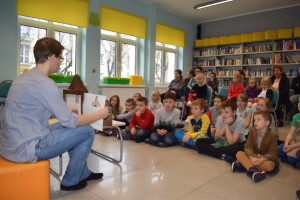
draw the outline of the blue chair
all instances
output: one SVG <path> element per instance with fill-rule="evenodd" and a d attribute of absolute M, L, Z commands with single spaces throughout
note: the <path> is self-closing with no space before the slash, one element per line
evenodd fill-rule
<path fill-rule="evenodd" d="M 205 97 L 204 97 L 206 101 L 206 107 L 208 110 L 212 102 L 213 89 L 209 86 L 207 84 L 207 91 Z"/>
<path fill-rule="evenodd" d="M 4 80 L 6 81 L 2 81 L 0 84 L 0 105 L 3 106 L 5 105 L 6 99 L 10 88 L 13 82 L 12 80 Z"/>
<path fill-rule="evenodd" d="M 223 87 L 219 89 L 218 94 L 219 95 L 223 97 L 223 99 L 227 99 L 228 93 L 228 88 Z"/>

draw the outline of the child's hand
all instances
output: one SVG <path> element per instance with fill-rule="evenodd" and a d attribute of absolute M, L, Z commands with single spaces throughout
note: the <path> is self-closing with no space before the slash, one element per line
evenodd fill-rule
<path fill-rule="evenodd" d="M 250 160 L 253 165 L 256 165 L 257 161 L 257 157 L 252 156 L 251 158 L 250 156 Z"/>
<path fill-rule="evenodd" d="M 245 124 L 244 127 L 245 129 L 249 127 L 250 124 Z"/>
<path fill-rule="evenodd" d="M 229 118 L 226 118 L 223 120 L 226 125 L 230 125 L 233 121 L 233 118 L 231 117 L 227 117 Z"/>
<path fill-rule="evenodd" d="M 248 101 L 253 101 L 253 98 L 249 98 Z"/>
<path fill-rule="evenodd" d="M 140 111 L 136 111 L 136 115 L 137 117 L 141 116 L 141 112 Z"/>
<path fill-rule="evenodd" d="M 291 151 L 293 148 L 291 145 L 287 144 L 285 144 L 283 148 L 283 151 L 287 153 Z"/>
<path fill-rule="evenodd" d="M 186 136 L 185 134 L 182 140 L 183 143 L 184 141 L 184 143 L 189 141 L 192 137 L 190 134 L 186 134 Z"/>
<path fill-rule="evenodd" d="M 136 134 L 136 130 L 134 126 L 130 131 L 132 135 L 135 135 Z"/>
<path fill-rule="evenodd" d="M 167 132 L 167 130 L 163 129 L 158 129 L 161 131 L 157 133 L 162 136 L 166 134 Z"/>

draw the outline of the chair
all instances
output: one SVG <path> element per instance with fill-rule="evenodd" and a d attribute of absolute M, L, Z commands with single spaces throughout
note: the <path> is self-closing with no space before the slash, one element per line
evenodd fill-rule
<path fill-rule="evenodd" d="M 208 110 L 212 102 L 213 89 L 209 86 L 207 84 L 207 91 L 205 97 L 206 102 L 206 106 L 207 110 Z"/>
<path fill-rule="evenodd" d="M 218 94 L 219 95 L 223 97 L 223 99 L 227 99 L 228 93 L 228 88 L 223 87 L 219 89 Z"/>
<path fill-rule="evenodd" d="M 274 114 L 275 121 L 275 125 L 277 130 L 274 130 L 278 132 L 277 118 L 276 111 L 278 105 L 279 93 L 275 88 L 272 88 L 273 94 L 273 96 L 271 100 L 272 102 L 272 106 L 270 110 L 270 112 Z"/>
<path fill-rule="evenodd" d="M 3 106 L 5 105 L 6 99 L 10 88 L 13 82 L 12 80 L 5 80 L 1 82 L 0 85 L 0 105 Z"/>

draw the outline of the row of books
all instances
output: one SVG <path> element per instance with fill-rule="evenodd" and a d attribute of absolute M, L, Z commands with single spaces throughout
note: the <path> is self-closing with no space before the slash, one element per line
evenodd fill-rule
<path fill-rule="evenodd" d="M 275 53 L 273 57 L 273 63 L 275 64 L 279 64 L 290 63 L 290 64 L 299 63 L 300 65 L 300 54 L 286 55 L 285 55 L 281 53 Z"/>
<path fill-rule="evenodd" d="M 246 69 L 245 71 L 245 75 L 251 77 L 251 76 L 256 77 L 271 76 L 272 74 L 272 70 L 270 69 L 259 70 L 257 69 Z"/>
<path fill-rule="evenodd" d="M 245 58 L 244 60 L 244 64 L 249 65 L 254 64 L 258 65 L 265 64 L 271 64 L 272 60 L 271 58 L 258 57 L 256 58 Z"/>
<path fill-rule="evenodd" d="M 242 63 L 240 58 L 233 59 L 229 59 L 221 58 L 223 59 L 216 58 L 216 62 L 215 60 L 216 66 L 224 66 L 237 65 L 241 65 L 241 63 Z"/>
<path fill-rule="evenodd" d="M 212 56 L 216 55 L 216 49 L 208 49 L 206 50 L 194 51 L 194 57 L 205 56 Z"/>
<path fill-rule="evenodd" d="M 270 44 L 262 44 L 262 45 L 246 46 L 243 47 L 243 52 L 246 53 L 261 52 L 262 52 L 272 51 L 272 45 Z"/>
<path fill-rule="evenodd" d="M 217 51 L 217 55 L 224 55 L 237 54 L 241 54 L 242 50 L 242 48 L 240 47 L 229 47 L 225 48 L 218 48 Z"/>
<path fill-rule="evenodd" d="M 200 67 L 207 66 L 215 66 L 215 60 L 202 60 L 197 63 L 194 63 L 194 66 L 202 66 Z"/>
<path fill-rule="evenodd" d="M 273 51 L 277 51 L 290 50 L 300 50 L 300 41 L 283 40 L 281 41 L 275 41 L 273 45 Z"/>

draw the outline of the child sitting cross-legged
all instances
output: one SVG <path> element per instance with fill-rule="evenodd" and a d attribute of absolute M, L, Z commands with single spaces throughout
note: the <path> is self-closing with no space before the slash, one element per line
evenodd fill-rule
<path fill-rule="evenodd" d="M 149 138 L 154 129 L 154 116 L 152 112 L 147 108 L 148 104 L 148 101 L 146 97 L 141 97 L 137 99 L 136 104 L 136 110 L 129 124 L 129 127 L 126 127 L 126 138 L 128 138 L 137 142 L 138 143 L 142 142 L 147 138 Z"/>
<path fill-rule="evenodd" d="M 150 143 L 161 147 L 165 147 L 169 146 L 176 145 L 178 142 L 175 136 L 174 137 L 174 132 L 177 124 L 179 124 L 180 119 L 180 110 L 176 108 L 174 108 L 176 103 L 175 100 L 176 100 L 176 96 L 177 95 L 172 92 L 167 92 L 164 96 L 164 107 L 161 108 L 156 111 L 155 115 L 155 119 L 154 123 L 155 127 L 155 132 L 152 133 L 150 137 Z"/>
<path fill-rule="evenodd" d="M 160 94 L 161 93 L 157 90 L 155 90 L 153 92 L 152 91 L 151 100 L 148 107 L 152 112 L 154 115 L 155 113 L 158 109 L 159 109 L 163 107 L 163 105 L 161 101 Z"/>
<path fill-rule="evenodd" d="M 210 129 L 210 121 L 209 117 L 205 114 L 205 105 L 203 101 L 199 99 L 198 100 L 194 100 L 191 104 L 191 111 L 192 115 L 188 118 L 190 118 L 188 128 L 188 132 L 180 130 L 175 131 L 175 135 L 179 142 L 182 142 L 189 145 L 194 145 L 195 141 L 200 138 L 211 138 Z"/>
<path fill-rule="evenodd" d="M 209 109 L 207 113 L 208 117 L 210 118 L 211 126 L 211 134 L 215 135 L 215 129 L 216 131 L 215 125 L 217 121 L 217 118 L 220 116 L 222 103 L 223 101 L 223 97 L 219 95 L 216 95 L 214 99 L 214 106 L 210 108 Z"/>
<path fill-rule="evenodd" d="M 241 84 L 241 74 L 240 76 L 237 72 L 236 75 L 235 73 L 232 80 L 232 84 L 229 86 L 228 93 L 228 100 L 232 99 L 236 101 L 236 99 L 239 94 L 243 92 L 244 88 L 243 84 Z"/>
<path fill-rule="evenodd" d="M 135 111 L 135 101 L 131 98 L 130 98 L 126 100 L 125 105 L 125 111 L 122 113 L 113 117 L 114 120 L 118 121 L 125 122 L 125 126 L 121 126 L 120 128 L 122 129 L 126 129 L 124 128 L 129 125 L 129 121 L 130 122 Z"/>
<path fill-rule="evenodd" d="M 278 172 L 280 161 L 277 155 L 277 143 L 278 137 L 275 133 L 274 130 L 269 127 L 272 121 L 271 116 L 269 112 L 258 111 L 254 113 L 254 127 L 251 128 L 246 143 L 244 147 L 244 151 L 239 151 L 236 156 L 237 162 L 232 163 L 232 172 L 247 172 L 247 176 L 249 176 L 254 182 L 258 182 L 266 178 L 266 171 L 274 174 Z"/>
<path fill-rule="evenodd" d="M 203 153 L 211 156 L 217 158 L 224 160 L 230 163 L 234 161 L 237 152 L 243 150 L 244 140 L 245 142 L 244 129 L 244 125 L 242 120 L 236 116 L 237 106 L 235 101 L 231 100 L 227 100 L 222 103 L 221 114 L 218 118 L 216 124 L 216 130 L 214 139 L 210 138 L 198 139 L 195 144 L 197 149 L 199 153 Z"/>
<path fill-rule="evenodd" d="M 248 102 L 248 98 L 247 94 L 242 93 L 238 95 L 237 100 L 237 116 L 243 120 L 244 124 L 244 132 L 245 136 L 249 134 L 248 133 L 251 127 L 252 115 L 252 109 L 247 106 Z"/>

